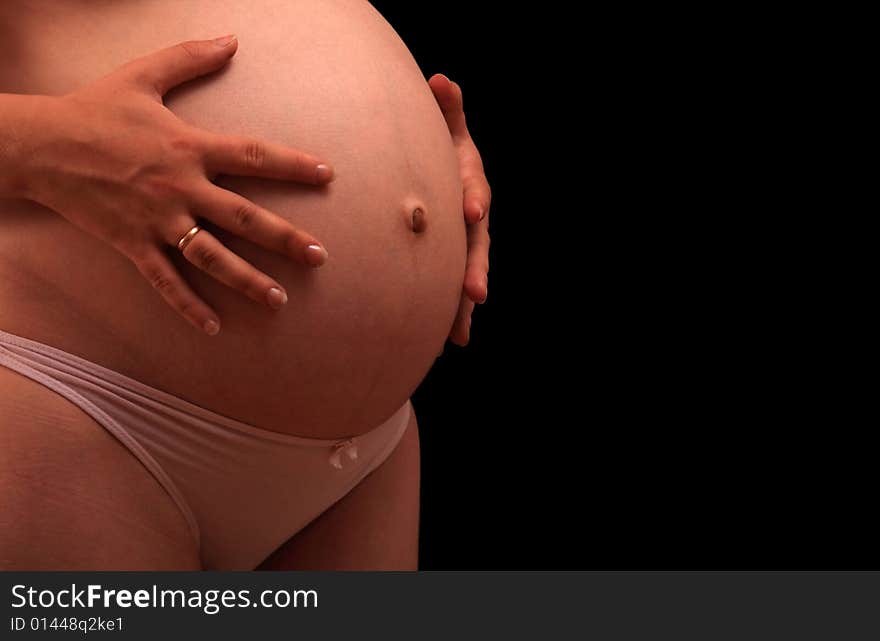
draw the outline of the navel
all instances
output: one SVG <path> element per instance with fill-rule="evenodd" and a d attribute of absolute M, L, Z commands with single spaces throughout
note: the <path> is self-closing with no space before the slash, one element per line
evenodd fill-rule
<path fill-rule="evenodd" d="M 417 201 L 410 201 L 404 204 L 403 211 L 404 220 L 409 230 L 416 234 L 421 234 L 426 230 L 427 222 L 426 208 L 423 204 Z"/>
<path fill-rule="evenodd" d="M 426 226 L 426 221 L 424 211 L 422 208 L 418 207 L 413 210 L 412 215 L 412 231 L 415 233 L 421 233 L 425 230 Z"/>

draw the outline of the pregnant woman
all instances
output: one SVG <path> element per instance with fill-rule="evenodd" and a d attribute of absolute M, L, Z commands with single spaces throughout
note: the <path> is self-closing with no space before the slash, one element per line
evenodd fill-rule
<path fill-rule="evenodd" d="M 241 3 L 233 0 L 98 3 L 21 0 L 0 6 L 0 256 L 0 569 L 415 569 L 417 561 L 419 451 L 416 419 L 409 399 L 446 341 L 466 344 L 472 306 L 486 297 L 489 192 L 479 156 L 466 130 L 459 87 L 438 75 L 427 83 L 405 45 L 376 11 L 362 0 Z M 233 29 L 238 38 L 190 41 Z"/>

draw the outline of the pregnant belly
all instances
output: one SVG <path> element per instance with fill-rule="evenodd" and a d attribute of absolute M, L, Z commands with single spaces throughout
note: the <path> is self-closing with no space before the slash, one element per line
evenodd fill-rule
<path fill-rule="evenodd" d="M 222 414 L 269 429 L 323 438 L 364 432 L 390 416 L 408 398 L 430 368 L 454 320 L 464 272 L 466 244 L 457 161 L 443 117 L 414 59 L 391 27 L 366 2 L 212 1 L 68 4 L 48 3 L 40 21 L 39 1 L 16 24 L 29 37 L 15 39 L 16 56 L 0 56 L 17 62 L 0 73 L 0 92 L 62 94 L 103 75 L 125 61 L 178 41 L 233 32 L 239 36 L 239 51 L 225 71 L 175 90 L 166 97 L 166 105 L 186 122 L 215 131 L 255 135 L 300 148 L 332 162 L 338 178 L 325 189 L 251 178 L 221 177 L 217 181 L 311 232 L 328 247 L 329 261 L 319 270 L 305 268 L 206 224 L 228 247 L 283 284 L 291 300 L 276 313 L 217 283 L 169 250 L 186 280 L 220 315 L 223 330 L 215 338 L 198 333 L 171 311 L 127 259 L 49 211 L 31 203 L 4 201 L 0 208 L 0 328 L 51 344 Z M 425 230 L 415 234 L 409 224 L 415 207 L 424 210 Z"/>

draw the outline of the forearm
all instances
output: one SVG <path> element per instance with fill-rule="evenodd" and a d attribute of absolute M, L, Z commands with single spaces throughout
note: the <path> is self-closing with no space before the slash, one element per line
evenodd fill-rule
<path fill-rule="evenodd" d="M 45 96 L 0 93 L 0 197 L 9 198 L 23 198 L 28 196 L 31 179 L 29 171 L 30 164 L 29 160 L 32 144 L 39 130 L 39 123 L 44 111 Z"/>

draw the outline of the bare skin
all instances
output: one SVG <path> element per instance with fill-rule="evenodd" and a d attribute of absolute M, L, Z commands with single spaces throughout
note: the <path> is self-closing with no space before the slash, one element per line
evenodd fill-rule
<path fill-rule="evenodd" d="M 0 567 L 4 570 L 200 570 L 196 544 L 181 513 L 155 478 L 116 438 L 76 406 L 49 389 L 7 368 L 0 367 L 0 389 L 4 390 L 3 410 L 0 414 L 0 532 Z M 77 465 L 71 465 L 71 453 L 76 451 Z"/>
<path fill-rule="evenodd" d="M 223 193 L 224 202 L 232 202 L 230 198 L 241 197 L 231 190 L 224 190 L 209 182 L 214 172 L 236 173 L 231 167 L 237 167 L 240 175 L 255 175 L 253 158 L 263 158 L 265 161 L 258 164 L 273 177 L 288 177 L 286 171 L 278 172 L 278 166 L 286 164 L 292 167 L 289 177 L 316 186 L 321 182 L 315 163 L 327 156 L 328 164 L 337 156 L 323 152 L 320 144 L 305 146 L 316 150 L 316 156 L 308 157 L 308 163 L 301 160 L 307 156 L 291 148 L 272 147 L 269 141 L 260 143 L 263 149 L 260 153 L 253 153 L 253 139 L 227 137 L 225 134 L 194 133 L 193 129 L 173 124 L 171 112 L 161 107 L 164 85 L 181 76 L 179 71 L 168 75 L 170 79 L 156 84 L 155 77 L 143 87 L 139 96 L 137 92 L 127 94 L 121 90 L 126 84 L 115 86 L 112 80 L 103 79 L 73 93 L 78 97 L 74 101 L 60 98 L 43 101 L 32 113 L 53 112 L 55 121 L 61 123 L 67 117 L 75 121 L 86 121 L 97 110 L 111 104 L 118 94 L 122 96 L 119 103 L 121 110 L 108 109 L 98 119 L 111 122 L 113 113 L 127 113 L 129 117 L 143 109 L 144 120 L 153 122 L 153 114 L 162 114 L 158 121 L 169 123 L 168 130 L 174 133 L 170 137 L 172 149 L 182 149 L 191 152 L 198 146 L 197 153 L 172 154 L 178 165 L 164 169 L 170 173 L 165 175 L 181 175 L 195 178 L 195 182 L 188 182 L 186 188 L 174 187 L 175 197 L 180 197 L 175 203 L 187 202 L 188 206 L 182 209 L 162 207 L 161 197 L 162 187 L 168 188 L 169 180 L 159 180 L 158 192 L 150 194 L 157 181 L 151 182 L 142 212 L 166 218 L 152 218 L 143 216 L 134 224 L 134 230 L 143 229 L 147 232 L 139 237 L 141 239 L 141 250 L 134 252 L 134 259 L 125 251 L 137 244 L 119 243 L 119 234 L 107 234 L 106 239 L 100 233 L 92 234 L 108 243 L 136 263 L 142 276 L 146 276 L 178 313 L 186 317 L 186 313 L 202 310 L 188 319 L 190 323 L 209 331 L 204 327 L 204 319 L 210 319 L 192 298 L 189 302 L 178 296 L 189 287 L 187 274 L 179 281 L 159 274 L 155 262 L 145 274 L 137 260 L 144 258 L 149 248 L 157 249 L 172 243 L 179 237 L 178 232 L 185 233 L 185 229 L 191 221 L 180 218 L 182 210 L 197 202 L 197 196 L 204 196 L 205 190 L 214 190 L 212 193 Z M 268 560 L 266 565 L 284 569 L 285 565 L 304 568 L 308 563 L 320 564 L 326 562 L 329 567 L 415 567 L 417 549 L 418 498 L 418 438 L 414 423 L 392 457 L 377 470 L 360 487 L 332 507 L 308 528 L 298 535 Z M 43 514 L 39 509 L 28 514 L 39 522 L 41 533 L 32 540 L 40 541 L 58 567 L 69 567 L 68 563 L 78 567 L 106 567 L 114 566 L 113 555 L 117 555 L 122 566 L 129 567 L 129 559 L 134 567 L 159 569 L 167 567 L 192 568 L 192 549 L 187 544 L 186 526 L 168 498 L 135 459 L 128 455 L 127 463 L 123 464 L 124 450 L 104 430 L 74 407 L 68 406 L 67 412 L 46 403 L 45 408 L 49 415 L 45 417 L 46 424 L 68 424 L 80 440 L 72 443 L 79 452 L 83 447 L 94 447 L 95 451 L 103 454 L 97 455 L 93 465 L 111 464 L 113 474 L 119 474 L 119 483 L 130 485 L 138 493 L 135 498 L 128 496 L 138 507 L 132 513 L 109 501 L 104 525 L 118 535 L 115 541 L 135 540 L 144 550 L 143 554 L 123 558 L 127 552 L 124 544 L 101 540 L 102 550 L 81 550 L 82 556 L 66 556 L 68 550 L 55 550 L 46 537 L 57 531 L 57 524 L 66 520 L 72 524 L 69 532 L 79 537 L 99 536 L 90 528 L 96 524 L 76 521 L 75 514 L 61 512 L 66 519 L 52 514 Z M 469 340 L 470 318 L 474 304 L 486 300 L 489 237 L 488 237 L 488 218 L 491 194 L 482 167 L 482 161 L 466 129 L 460 88 L 442 76 L 433 76 L 428 84 L 439 106 L 451 135 L 460 170 L 463 209 L 467 227 L 467 261 L 461 298 L 449 338 L 462 346 Z M 179 375 L 187 390 L 194 392 L 192 398 L 210 407 L 216 398 L 235 399 L 230 395 L 222 395 L 223 390 L 212 380 L 202 384 L 202 397 L 195 396 L 196 380 L 202 371 L 216 372 L 216 367 L 210 365 L 184 372 L 181 366 L 201 364 L 211 348 L 193 342 L 190 349 L 190 340 L 180 335 L 178 343 L 164 350 L 175 356 L 173 370 L 157 360 L 155 370 L 145 369 L 149 359 L 140 359 L 138 350 L 148 348 L 152 341 L 128 340 L 140 336 L 140 329 L 135 323 L 151 323 L 150 331 L 155 331 L 156 322 L 142 311 L 149 309 L 148 304 L 132 305 L 135 297 L 128 295 L 125 302 L 130 310 L 132 337 L 117 335 L 117 339 L 124 339 L 133 367 L 126 373 L 153 383 L 156 380 L 168 382 L 172 374 Z M 8 396 L 4 393 L 3 398 L 11 399 L 12 410 L 5 406 L 0 410 L 8 424 L 3 424 L 10 439 L 7 451 L 17 453 L 20 460 L 36 447 L 37 431 L 29 442 L 26 435 L 16 433 L 25 431 L 33 424 L 32 406 L 43 408 L 43 395 L 52 393 L 47 390 L 28 391 L 28 385 L 43 389 L 28 379 L 10 380 L 17 375 L 10 372 L 0 379 L 0 389 L 11 390 Z M 298 380 L 276 376 L 275 378 L 286 384 L 275 394 L 259 394 L 260 406 L 246 400 L 240 407 L 219 408 L 230 415 L 283 432 L 284 428 L 299 431 L 296 422 L 290 420 L 288 407 L 302 406 L 302 402 L 290 396 L 289 390 L 305 389 Z M 201 232 L 195 238 L 200 240 L 202 247 L 194 240 L 183 254 L 187 261 L 224 285 L 229 285 L 248 294 L 247 296 L 265 306 L 274 307 L 267 297 L 267 287 L 281 283 L 270 275 L 276 272 L 255 267 L 249 278 L 230 278 L 231 270 L 215 270 L 224 259 L 211 261 L 216 266 L 213 272 L 204 259 L 213 252 L 207 251 L 203 242 L 210 241 L 211 235 Z M 52 473 L 43 484 L 31 483 L 29 488 L 5 488 L 8 494 L 0 497 L 11 504 L 36 506 L 51 500 L 53 489 L 69 486 L 76 490 L 75 496 L 81 496 L 87 501 L 93 491 L 100 498 L 100 489 L 88 484 L 88 479 L 78 477 L 75 471 L 46 468 Z M 116 322 L 100 312 L 90 318 L 86 315 L 76 331 L 68 331 L 69 337 L 55 336 L 53 327 L 72 327 L 65 319 L 46 314 L 49 305 L 32 316 L 24 314 L 25 321 L 11 317 L 5 321 L 26 322 L 28 334 L 36 326 L 33 320 L 42 319 L 43 334 L 29 334 L 78 353 L 81 340 L 96 332 L 93 319 L 104 316 L 109 327 L 126 327 L 127 317 Z M 30 194 L 46 203 L 55 203 L 55 208 L 64 209 L 66 206 L 74 225 L 79 221 L 79 228 L 101 229 L 100 227 L 92 228 L 89 218 L 82 218 L 100 210 L 102 199 L 99 188 L 90 192 L 93 194 L 93 207 L 81 204 L 78 208 L 69 208 L 69 199 L 63 195 L 79 194 L 81 190 L 72 182 L 55 197 L 47 196 L 45 191 L 31 189 Z M 422 241 L 422 247 L 429 247 L 441 229 L 436 216 L 450 210 L 440 200 L 430 202 L 436 206 L 422 211 L 422 217 L 418 220 L 411 218 L 413 232 L 426 238 Z M 111 360 L 127 353 L 100 338 L 90 346 L 95 352 L 80 352 L 92 359 L 120 370 L 129 363 Z M 305 234 L 298 230 L 298 225 L 292 225 L 290 210 L 307 218 L 311 211 L 311 200 L 304 198 L 291 202 L 289 211 L 283 212 L 275 223 L 285 225 L 281 238 L 286 232 L 289 236 L 291 227 L 296 227 L 296 234 Z M 388 542 L 358 547 L 355 540 L 349 542 L 352 550 L 360 550 L 360 553 L 339 557 L 339 548 L 322 546 L 320 541 L 342 541 L 350 530 L 361 532 L 361 541 Z M 259 238 L 248 238 L 243 230 L 233 226 L 236 234 L 287 258 L 305 258 L 305 253 L 289 256 L 284 251 L 277 251 L 276 240 L 267 240 L 265 235 L 261 243 Z M 217 216 L 217 224 L 222 226 L 224 211 L 228 222 L 230 209 L 220 205 L 220 200 L 212 200 L 209 206 L 196 210 L 195 205 L 190 213 L 199 213 L 204 218 L 203 210 Z M 238 216 L 238 220 L 258 218 L 269 220 L 271 207 L 263 209 L 250 200 L 249 210 L 240 206 L 242 200 L 238 200 L 234 212 L 249 211 L 257 216 Z M 223 366 L 225 355 L 238 355 L 242 338 L 217 348 L 214 363 Z M 0 543 L 0 550 L 9 549 L 6 545 L 14 546 L 26 544 L 30 530 L 6 533 L 7 537 L 13 537 Z M 275 326 L 256 324 L 248 314 L 242 314 L 242 326 L 259 334 L 267 329 L 274 331 Z M 109 269 L 101 269 L 101 274 L 113 275 L 119 282 L 124 282 L 125 273 L 107 258 L 106 265 Z M 350 433 L 351 427 L 334 419 L 327 419 L 327 429 L 338 429 L 343 434 Z M 234 162 L 225 168 L 218 162 L 219 155 L 210 150 L 224 149 Z M 143 536 L 143 524 L 154 518 L 158 536 Z M 126 532 L 111 521 L 122 520 L 137 525 Z M 350 180 L 360 165 L 349 159 L 348 175 L 344 177 Z M 165 221 L 177 216 L 173 234 L 167 231 Z M 123 156 L 107 153 L 102 156 L 103 160 L 124 157 L 125 148 L 117 150 Z M 138 151 L 151 148 L 149 136 L 144 137 L 144 144 L 136 146 Z M 31 253 L 32 256 L 48 255 L 45 246 L 36 245 L 38 251 Z M 27 177 L 19 177 L 16 181 L 19 187 L 29 189 Z M 238 254 L 235 246 L 231 247 L 226 264 L 232 264 L 233 256 Z M 299 288 L 304 300 L 312 290 L 304 284 Z M 375 402 L 377 416 L 382 410 L 383 403 L 390 406 L 390 401 Z M 30 282 L 22 280 L 24 291 L 36 291 Z M 358 429 L 367 429 L 373 422 L 365 418 Z M 125 205 L 138 205 L 138 198 L 124 202 L 120 209 L 125 209 Z M 255 377 L 246 372 L 240 373 L 241 380 L 253 380 Z M 47 297 L 40 293 L 40 297 L 34 299 L 34 304 L 43 304 Z M 69 540 L 56 540 L 54 546 L 69 546 Z M 177 387 L 174 381 L 168 383 L 169 392 L 185 388 Z M 428 259 L 438 253 L 436 249 L 424 250 Z M 171 333 L 160 327 L 159 333 L 167 340 Z M 263 368 L 267 371 L 277 372 L 278 363 Z M 322 230 L 307 240 L 318 242 L 316 239 L 322 237 Z M 329 275 L 324 282 L 332 286 L 335 276 Z M 336 204 L 347 205 L 352 200 L 337 199 Z M 69 405 L 63 398 L 56 397 L 56 404 Z M 149 175 L 155 177 L 151 172 L 135 172 L 128 175 Z M 303 167 L 315 167 L 311 178 Z M 62 458 L 61 443 L 55 456 L 56 460 Z M 226 308 L 231 318 L 239 309 Z M 279 163 L 265 162 L 266 157 L 279 159 Z M 331 433 L 317 433 L 317 429 L 311 436 L 330 436 Z M 431 262 L 425 264 L 425 273 L 431 273 Z M 17 299 L 18 292 L 11 289 L 11 299 Z M 302 367 L 285 371 L 313 371 Z M 99 352 L 102 345 L 108 344 L 108 352 Z M 417 206 L 406 211 L 409 216 L 420 207 Z M 17 469 L 18 479 L 28 471 Z M 195 291 L 208 291 L 203 283 Z M 170 557 L 157 550 L 170 549 Z M 248 261 L 248 255 L 242 252 L 240 260 Z M 263 412 L 257 421 L 255 407 Z M 186 56 L 192 57 L 192 47 L 186 50 Z M 264 401 L 268 399 L 276 403 L 274 408 Z M 141 228 L 138 227 L 142 219 L 149 222 Z M 69 237 L 74 244 L 81 241 L 79 238 Z M 143 80 L 143 73 L 134 74 L 137 79 Z M 433 150 L 439 146 L 434 143 L 427 146 Z M 60 66 L 49 65 L 48 69 L 60 69 Z M 303 355 L 295 352 L 292 355 L 300 359 Z M 169 537 L 177 542 L 168 546 Z M 168 294 L 173 292 L 176 296 L 171 301 Z M 112 77 L 119 81 L 125 74 Z M 200 189 L 194 187 L 196 182 L 202 183 Z M 215 257 L 221 250 L 215 245 Z M 325 229 L 331 224 L 321 221 Z M 109 498 L 116 501 L 120 497 L 114 495 Z M 240 365 L 229 371 L 240 371 Z M 24 561 L 38 563 L 36 558 Z M 48 224 L 41 223 L 43 229 L 48 229 Z M 15 331 L 15 324 L 6 327 Z M 101 445 L 102 437 L 95 434 L 102 434 L 105 445 Z M 211 65 L 217 65 L 217 60 L 212 59 Z M 250 363 L 254 359 L 245 359 L 244 363 Z M 193 116 L 196 112 L 192 109 L 188 115 Z M 215 144 L 206 143 L 210 137 Z M 43 169 L 52 164 L 44 162 Z M 113 238 L 119 247 L 108 240 Z M 105 220 L 113 221 L 109 216 L 104 216 Z M 338 189 L 344 195 L 344 186 Z M 412 323 L 411 326 L 419 327 L 419 323 Z M 341 213 L 347 209 L 337 207 Z M 216 290 L 209 290 L 216 297 Z M 27 493 L 37 491 L 39 493 L 30 495 Z M 191 137 L 187 139 L 180 131 Z M 126 181 L 117 181 L 124 186 Z M 413 250 L 413 259 L 418 250 Z M 49 280 L 52 279 L 52 272 L 49 272 Z M 258 288 L 249 284 L 258 283 Z M 323 290 L 332 293 L 332 288 Z M 407 247 L 398 242 L 400 248 Z M 204 339 L 211 342 L 218 339 Z M 193 141 L 201 141 L 197 146 Z M 315 192 L 320 197 L 320 189 Z M 44 265 L 39 265 L 38 273 Z M 120 291 L 128 291 L 121 286 Z M 153 207 L 149 206 L 152 197 Z M 70 251 L 72 257 L 77 253 Z M 149 161 L 143 165 L 149 167 Z M 441 274 L 444 270 L 435 270 Z M 20 400 L 22 405 L 16 408 Z M 14 465 L 9 469 L 16 470 Z"/>
<path fill-rule="evenodd" d="M 0 505 L 0 566 L 5 570 L 201 570 L 197 548 L 182 514 L 152 475 L 109 433 L 85 413 L 54 392 L 13 371 L 0 367 L 0 388 L 9 391 L 11 400 L 0 414 Z M 406 432 L 391 456 L 351 491 L 269 557 L 257 570 L 416 570 L 418 562 L 419 490 L 420 463 L 418 427 L 414 413 Z M 78 451 L 79 466 L 69 465 L 70 450 Z"/>
<path fill-rule="evenodd" d="M 162 105 L 162 98 L 171 88 L 222 67 L 237 50 L 237 40 L 222 37 L 217 40 L 185 42 L 132 61 L 90 85 L 63 96 L 0 95 L 0 118 L 4 124 L 7 153 L 0 155 L 0 196 L 26 198 L 57 212 L 74 225 L 111 245 L 132 261 L 140 272 L 174 310 L 196 327 L 213 336 L 220 331 L 220 317 L 190 288 L 163 252 L 163 246 L 176 245 L 196 224 L 198 215 L 261 246 L 316 268 L 325 262 L 328 253 L 314 237 L 245 198 L 211 183 L 219 173 L 299 181 L 319 186 L 333 180 L 333 170 L 326 162 L 297 150 L 249 137 L 216 134 L 187 125 Z M 288 300 L 284 287 L 221 244 L 208 230 L 195 233 L 182 251 L 187 260 L 221 282 L 276 310 Z"/>
<path fill-rule="evenodd" d="M 233 35 L 209 41 L 188 41 L 137 59 L 82 89 L 60 97 L 0 94 L 0 119 L 4 124 L 0 161 L 0 197 L 28 198 L 53 210 L 77 226 L 112 245 L 131 260 L 174 310 L 196 327 L 214 336 L 220 329 L 220 317 L 188 285 L 161 251 L 163 245 L 176 245 L 196 224 L 199 215 L 260 245 L 316 268 L 325 262 L 328 252 L 316 239 L 280 217 L 233 193 L 210 183 L 220 173 L 299 181 L 320 186 L 334 179 L 331 165 L 302 151 L 247 137 L 215 134 L 186 125 L 161 105 L 163 95 L 177 85 L 217 70 L 234 55 L 239 45 Z M 437 73 L 428 82 L 444 114 L 459 157 L 463 188 L 463 210 L 468 224 L 468 262 L 460 307 L 449 339 L 462 346 L 467 345 L 474 304 L 485 303 L 488 291 L 488 215 L 492 197 L 479 153 L 467 129 L 460 86 Z M 227 249 L 207 231 L 200 230 L 182 252 L 190 262 L 253 299 L 277 310 L 289 300 L 282 285 Z M 412 230 L 418 234 L 425 230 L 424 211 L 414 209 Z M 71 170 L 85 166 L 93 168 L 89 175 Z M 96 123 L 92 132 L 83 123 Z M 88 139 L 88 145 L 73 143 Z"/>
<path fill-rule="evenodd" d="M 474 304 L 485 304 L 488 294 L 489 251 L 490 246 L 489 223 L 489 214 L 491 203 L 491 190 L 484 172 L 482 159 L 467 128 L 463 105 L 462 91 L 459 85 L 441 74 L 436 74 L 429 79 L 429 84 L 441 108 L 452 136 L 459 161 L 463 188 L 463 210 L 468 223 L 468 252 L 463 293 L 454 325 L 450 333 L 450 341 L 464 347 L 469 341 Z"/>

